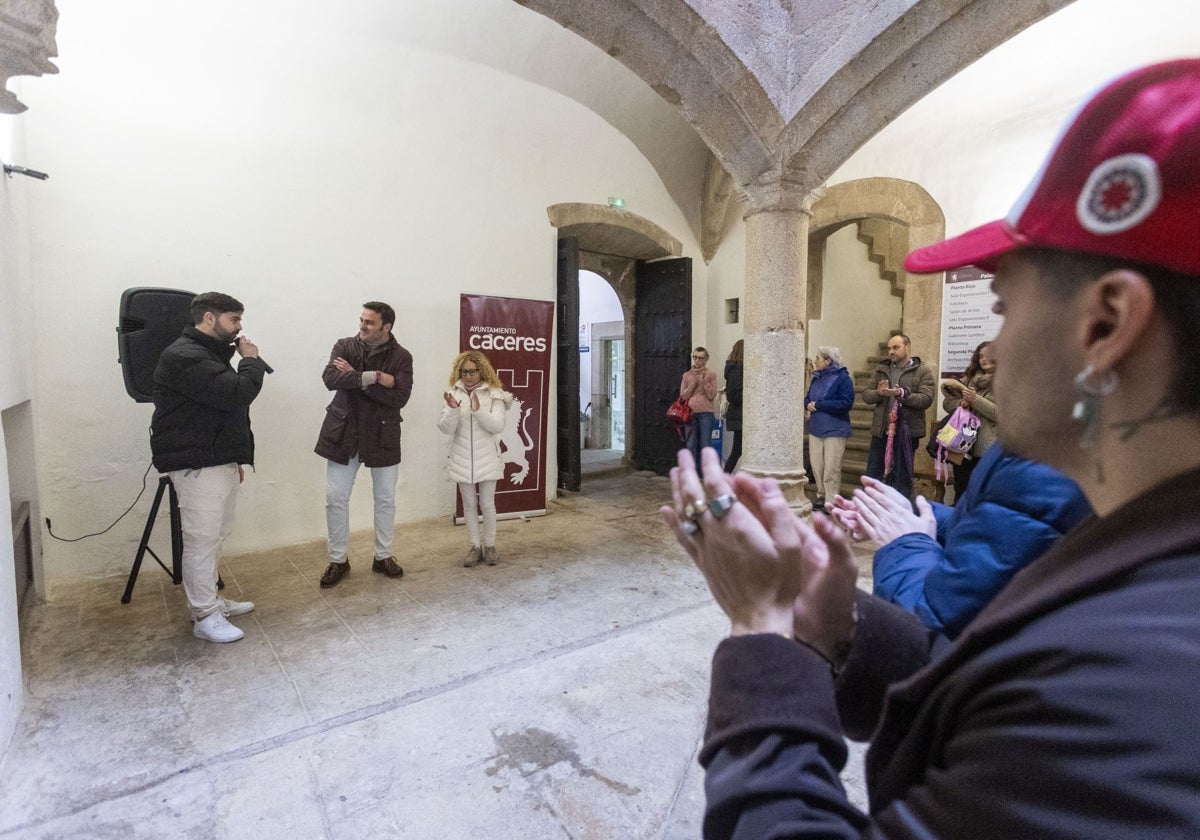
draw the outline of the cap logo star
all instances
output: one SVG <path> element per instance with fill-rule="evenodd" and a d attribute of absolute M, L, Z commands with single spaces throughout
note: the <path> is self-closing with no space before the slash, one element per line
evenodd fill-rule
<path fill-rule="evenodd" d="M 1157 206 L 1161 197 L 1161 181 L 1155 160 L 1146 155 L 1136 153 L 1117 156 L 1104 161 L 1092 171 L 1079 196 L 1076 209 L 1078 221 L 1089 232 L 1100 235 L 1109 235 L 1129 230 L 1144 221 Z"/>

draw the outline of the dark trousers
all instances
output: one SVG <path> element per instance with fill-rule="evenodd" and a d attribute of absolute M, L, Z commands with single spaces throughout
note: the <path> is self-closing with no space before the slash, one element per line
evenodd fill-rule
<path fill-rule="evenodd" d="M 980 459 L 974 458 L 964 459 L 963 464 L 952 464 L 952 470 L 954 479 L 955 503 L 965 495 L 972 474 Z"/>
<path fill-rule="evenodd" d="M 740 428 L 736 430 L 726 430 L 732 432 L 733 436 L 733 442 L 729 456 L 724 465 L 724 471 L 727 473 L 733 473 L 740 458 L 742 447 L 742 432 Z"/>
<path fill-rule="evenodd" d="M 872 436 L 868 454 L 867 475 L 886 483 L 911 500 L 913 491 L 913 476 L 906 460 L 900 457 L 900 453 L 893 453 L 893 473 L 885 479 L 884 474 L 886 442 L 886 436 Z M 904 439 L 899 437 L 895 442 L 896 446 L 909 446 L 909 452 L 914 454 L 919 444 L 919 438 Z M 907 461 L 911 464 L 911 456 Z"/>

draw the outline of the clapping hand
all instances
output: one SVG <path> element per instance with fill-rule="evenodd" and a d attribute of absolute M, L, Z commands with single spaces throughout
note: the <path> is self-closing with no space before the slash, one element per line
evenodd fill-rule
<path fill-rule="evenodd" d="M 716 452 L 707 446 L 701 450 L 705 476 L 702 484 L 690 453 L 683 449 L 678 456 L 678 466 L 671 471 L 673 505 L 662 506 L 661 513 L 680 543 L 704 575 L 716 601 L 730 619 L 732 634 L 769 633 L 791 634 L 832 661 L 852 634 L 857 568 L 846 538 L 827 517 L 817 516 L 810 526 L 795 516 L 774 479 L 757 479 L 743 473 L 730 476 L 722 471 Z"/>
<path fill-rule="evenodd" d="M 835 514 L 839 521 L 850 530 L 855 539 L 870 539 L 882 546 L 906 534 L 924 534 L 936 539 L 937 524 L 931 507 L 922 495 L 917 497 L 917 514 L 908 499 L 893 488 L 875 479 L 863 475 L 862 482 L 864 487 L 853 492 L 853 524 L 848 527 L 845 520 L 851 520 L 850 515 Z M 838 503 L 836 511 L 847 510 L 851 506 Z"/>

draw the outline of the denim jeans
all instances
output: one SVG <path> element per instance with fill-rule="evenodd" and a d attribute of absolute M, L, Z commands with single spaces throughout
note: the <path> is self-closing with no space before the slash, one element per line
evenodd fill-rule
<path fill-rule="evenodd" d="M 327 461 L 326 509 L 328 533 L 328 552 L 330 562 L 344 562 L 347 558 L 349 530 L 349 501 L 360 462 L 356 455 L 345 466 L 332 461 Z M 390 556 L 395 524 L 395 492 L 398 475 L 398 464 L 388 467 L 370 468 L 372 479 L 374 503 L 374 559 L 383 559 Z"/>
<path fill-rule="evenodd" d="M 701 447 L 712 445 L 712 433 L 715 423 L 715 416 L 713 412 L 696 412 L 689 423 L 686 440 L 686 447 L 691 453 L 695 461 L 698 473 L 702 475 L 700 456 Z"/>
<path fill-rule="evenodd" d="M 168 472 L 178 496 L 183 540 L 182 563 L 182 582 L 193 619 L 199 621 L 218 611 L 220 606 L 217 584 L 218 578 L 218 562 L 223 542 L 232 530 L 240 482 L 237 463 L 218 466 Z"/>

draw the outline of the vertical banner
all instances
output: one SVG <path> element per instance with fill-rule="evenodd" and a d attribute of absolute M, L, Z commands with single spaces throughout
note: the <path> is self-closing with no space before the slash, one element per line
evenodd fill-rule
<path fill-rule="evenodd" d="M 512 518 L 525 515 L 544 515 L 546 511 L 546 445 L 554 302 L 463 294 L 460 298 L 460 352 L 470 349 L 482 351 L 496 370 L 505 388 L 515 396 L 501 440 L 501 447 L 505 465 L 504 478 L 496 484 L 496 502 L 498 518 Z M 461 498 L 456 509 L 456 522 L 462 518 Z"/>
<path fill-rule="evenodd" d="M 976 346 L 983 341 L 993 339 L 999 331 L 1004 319 L 991 311 L 995 296 L 991 289 L 992 275 L 971 266 L 946 272 L 942 300 L 940 375 L 944 377 L 961 375 L 965 370 Z"/>

